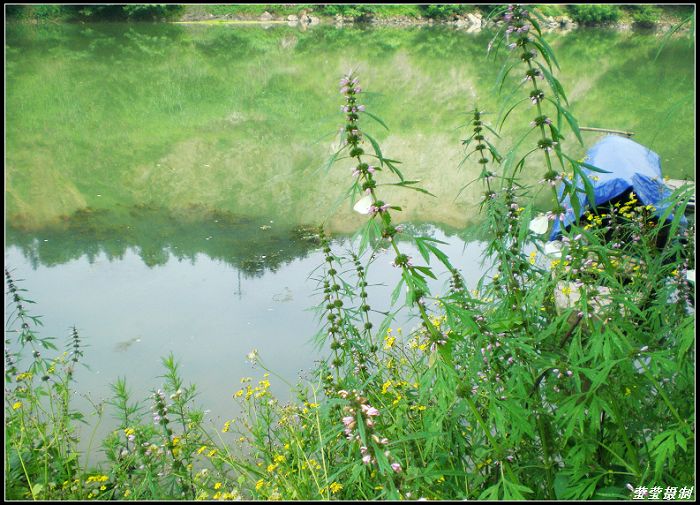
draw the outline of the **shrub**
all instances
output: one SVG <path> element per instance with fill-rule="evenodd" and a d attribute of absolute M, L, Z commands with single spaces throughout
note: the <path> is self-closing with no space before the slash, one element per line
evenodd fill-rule
<path fill-rule="evenodd" d="M 424 17 L 441 20 L 447 19 L 474 11 L 475 9 L 474 5 L 451 4 L 432 4 L 428 5 L 421 5 L 420 8 Z"/>
<path fill-rule="evenodd" d="M 613 23 L 619 20 L 621 13 L 619 6 L 604 4 L 578 4 L 567 6 L 570 15 L 575 22 L 584 25 L 595 25 Z"/>
<path fill-rule="evenodd" d="M 323 5 L 318 12 L 323 15 L 332 16 L 340 15 L 344 17 L 348 17 L 358 21 L 365 21 L 370 19 L 374 14 L 377 7 L 370 4 L 333 4 L 329 5 Z"/>
<path fill-rule="evenodd" d="M 660 10 L 652 5 L 640 5 L 638 6 L 630 6 L 632 13 L 632 18 L 635 26 L 642 28 L 652 28 L 658 23 L 660 16 Z"/>

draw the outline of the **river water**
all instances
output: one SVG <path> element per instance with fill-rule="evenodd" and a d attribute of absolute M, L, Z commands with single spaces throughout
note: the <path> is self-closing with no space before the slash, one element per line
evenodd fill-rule
<path fill-rule="evenodd" d="M 472 287 L 484 272 L 480 257 L 483 244 L 474 237 L 482 188 L 471 182 L 479 172 L 474 158 L 462 164 L 465 114 L 476 102 L 495 119 L 502 102 L 493 90 L 500 66 L 485 55 L 490 35 L 435 27 L 408 28 L 316 27 L 305 31 L 285 26 L 198 25 L 86 23 L 70 25 L 10 25 L 6 27 L 6 64 L 5 259 L 45 320 L 41 333 L 65 340 L 74 324 L 89 347 L 84 352 L 90 368 L 78 371 L 78 405 L 103 401 L 116 377 L 126 377 L 136 399 L 161 386 L 160 358 L 172 352 L 181 363 L 186 381 L 197 383 L 202 403 L 216 423 L 237 413 L 232 397 L 242 376 L 262 374 L 245 361 L 246 353 L 257 348 L 265 364 L 291 382 L 324 354 L 310 343 L 319 326 L 309 308 L 318 303 L 312 271 L 324 261 L 316 243 L 305 238 L 305 227 L 322 223 L 337 236 L 337 250 L 350 247 L 348 236 L 364 221 L 342 197 L 351 180 L 349 166 L 340 162 L 329 170 L 323 166 L 337 145 L 336 133 L 343 120 L 337 81 L 347 70 L 356 68 L 364 89 L 363 101 L 390 129 L 368 120 L 364 123 L 387 157 L 398 160 L 407 178 L 417 179 L 436 196 L 382 187 L 386 200 L 404 207 L 398 218 L 449 244 L 445 247 Z M 636 132 L 633 138 L 660 154 L 665 176 L 694 179 L 694 47 L 687 39 L 670 40 L 655 59 L 663 38 L 653 32 L 582 30 L 548 35 L 561 68 L 557 72 L 580 125 Z M 379 255 L 370 272 L 370 303 L 384 311 L 397 274 L 388 255 Z M 512 114 L 498 144 L 507 147 L 527 129 L 534 112 L 526 104 Z M 536 183 L 544 172 L 535 160 L 522 171 L 535 199 L 547 198 Z M 567 149 L 580 157 L 586 150 L 567 134 Z M 284 398 L 289 387 L 273 382 L 273 390 Z M 601 134 L 583 133 L 588 148 Z M 444 289 L 446 276 L 432 284 L 437 293 Z"/>

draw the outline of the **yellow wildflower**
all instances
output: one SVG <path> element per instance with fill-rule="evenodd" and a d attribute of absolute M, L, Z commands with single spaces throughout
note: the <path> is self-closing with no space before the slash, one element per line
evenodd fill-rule
<path fill-rule="evenodd" d="M 216 482 L 214 485 L 214 489 L 217 490 L 221 488 L 222 487 L 222 483 L 220 482 Z"/>
<path fill-rule="evenodd" d="M 135 434 L 135 430 L 132 428 L 127 428 L 123 430 L 125 431 L 124 432 L 127 437 Z"/>
<path fill-rule="evenodd" d="M 222 432 L 225 433 L 229 431 L 230 427 L 231 421 L 226 421 L 222 429 Z"/>
<path fill-rule="evenodd" d="M 393 346 L 395 342 L 396 338 L 393 336 L 387 335 L 384 340 L 385 344 L 384 345 L 384 349 L 391 349 Z"/>
<path fill-rule="evenodd" d="M 329 487 L 330 491 L 334 494 L 338 493 L 339 491 L 343 489 L 343 485 L 336 482 L 333 482 Z"/>
<path fill-rule="evenodd" d="M 276 463 L 280 463 L 286 461 L 286 457 L 283 455 L 276 455 L 274 458 L 274 462 Z"/>
<path fill-rule="evenodd" d="M 278 466 L 278 464 L 274 463 L 276 464 L 269 464 L 267 467 L 267 472 L 271 473 L 275 471 L 275 470 Z"/>
<path fill-rule="evenodd" d="M 264 486 L 265 482 L 263 479 L 261 479 L 256 482 L 255 487 L 256 491 L 258 491 Z"/>
<path fill-rule="evenodd" d="M 207 446 L 205 445 L 203 445 L 195 452 L 199 455 L 203 453 L 207 448 Z"/>
<path fill-rule="evenodd" d="M 390 386 L 391 388 L 391 380 L 387 380 L 382 386 L 382 391 L 381 389 L 382 394 L 386 394 L 386 393 Z"/>
<path fill-rule="evenodd" d="M 12 405 L 13 410 L 16 410 L 22 407 L 22 402 L 18 401 Z"/>
<path fill-rule="evenodd" d="M 243 394 L 243 389 L 239 389 L 234 395 L 233 394 L 234 398 L 238 398 L 242 396 Z"/>

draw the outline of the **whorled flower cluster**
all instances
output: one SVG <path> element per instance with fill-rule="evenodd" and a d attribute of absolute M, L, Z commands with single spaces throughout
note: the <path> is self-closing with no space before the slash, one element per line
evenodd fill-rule
<path fill-rule="evenodd" d="M 376 418 L 380 415 L 380 411 L 369 404 L 367 399 L 363 397 L 355 390 L 349 392 L 345 390 L 339 390 L 338 395 L 343 399 L 349 400 L 350 404 L 345 406 L 343 409 L 345 415 L 342 419 L 345 437 L 349 441 L 358 443 L 362 461 L 366 465 L 375 465 L 377 461 L 374 451 L 389 444 L 389 440 L 375 433 Z M 365 433 L 375 444 L 374 448 L 364 445 L 361 435 L 356 432 L 357 422 L 362 422 L 366 425 Z M 390 451 L 386 450 L 383 453 L 384 457 L 391 461 L 390 466 L 394 472 L 399 473 L 403 470 L 399 462 L 395 461 L 394 462 Z"/>

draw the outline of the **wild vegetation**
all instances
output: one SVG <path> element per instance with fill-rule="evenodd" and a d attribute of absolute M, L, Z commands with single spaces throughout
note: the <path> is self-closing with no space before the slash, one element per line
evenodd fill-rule
<path fill-rule="evenodd" d="M 476 158 L 482 169 L 476 181 L 483 189 L 481 208 L 491 270 L 471 292 L 435 238 L 411 234 L 395 220 L 401 208 L 384 197 L 387 185 L 428 194 L 418 181 L 406 179 L 399 163 L 383 151 L 370 127 L 390 127 L 365 106 L 361 76 L 351 70 L 339 83 L 344 124 L 328 170 L 344 170 L 348 178 L 346 195 L 366 220 L 351 251 L 341 250 L 322 232 L 325 263 L 318 268 L 319 341 L 330 345 L 330 356 L 314 371 L 315 380 L 296 385 L 294 401 L 281 403 L 270 392 L 271 381 L 279 380 L 254 350 L 247 358 L 266 371 L 261 379 L 244 378 L 232 394 L 244 414 L 212 429 L 195 403 L 197 388 L 182 381 L 175 356 L 163 358 L 163 382 L 147 400 L 133 401 L 126 380 L 117 380 L 109 409 L 120 425 L 101 445 L 108 463 L 95 466 L 77 447 L 74 424 L 84 416 L 70 407 L 74 370 L 86 357 L 85 343 L 74 328 L 63 354 L 52 339 L 40 336 L 41 319 L 28 309 L 31 303 L 12 271 L 4 270 L 10 305 L 5 346 L 5 477 L 7 499 L 534 499 L 629 498 L 635 488 L 658 486 L 689 487 L 694 481 L 695 299 L 686 273 L 694 268 L 694 223 L 685 229 L 680 222 L 690 195 L 685 187 L 674 192 L 670 208 L 662 216 L 631 193 L 606 211 L 594 209 L 563 232 L 560 257 L 545 255 L 545 234 L 536 227 L 532 197 L 540 190 L 551 193 L 552 209 L 545 215 L 548 229 L 567 211 L 562 200 L 568 195 L 576 212 L 579 180 L 592 201 L 590 179 L 600 170 L 570 155 L 572 143 L 584 143 L 557 73 L 557 58 L 542 35 L 537 18 L 524 8 L 509 6 L 492 12 L 506 21 L 490 46 L 495 61 L 502 65 L 498 84 L 505 88 L 509 73 L 523 77 L 518 87 L 504 91 L 504 111 L 497 117 L 474 106 L 465 125 L 464 156 Z M 385 300 L 369 300 L 367 289 L 381 249 L 388 249 L 401 276 L 386 311 Z M 498 132 L 514 108 L 531 107 L 531 123 L 517 126 L 521 134 L 512 145 L 501 146 Z M 452 279 L 445 293 L 431 293 L 426 280 L 446 271 Z M 393 322 L 398 311 L 414 315 L 414 328 L 396 328 Z M 421 256 L 412 259 L 401 248 L 398 238 L 413 241 Z M 540 173 L 539 184 L 523 184 L 524 172 Z M 376 327 L 370 315 L 378 311 L 387 315 Z M 557 291 L 567 300 L 558 304 Z"/>
<path fill-rule="evenodd" d="M 9 18 L 40 21 L 45 20 L 83 21 L 90 20 L 125 20 L 142 21 L 175 20 L 187 14 L 202 14 L 216 16 L 258 17 L 266 12 L 274 16 L 298 15 L 304 12 L 327 18 L 339 15 L 358 22 L 389 18 L 418 18 L 441 21 L 470 13 L 478 13 L 489 16 L 501 7 L 496 4 L 405 4 L 400 5 L 361 3 L 357 4 L 234 4 L 202 5 L 161 4 L 93 5 L 9 5 L 6 12 Z M 630 19 L 638 27 L 649 28 L 655 26 L 664 18 L 686 17 L 694 11 L 692 6 L 640 5 L 575 4 L 533 4 L 528 7 L 548 16 L 565 16 L 582 25 L 604 25 Z"/>

